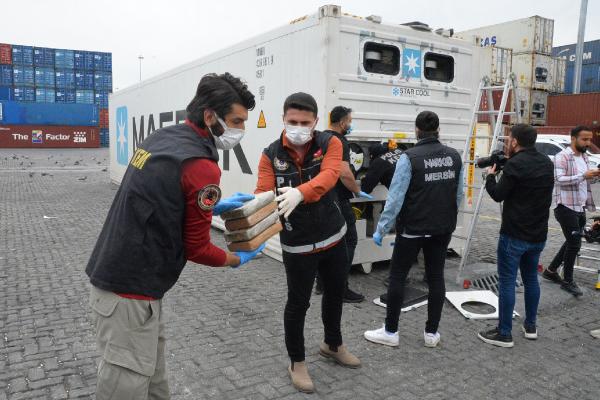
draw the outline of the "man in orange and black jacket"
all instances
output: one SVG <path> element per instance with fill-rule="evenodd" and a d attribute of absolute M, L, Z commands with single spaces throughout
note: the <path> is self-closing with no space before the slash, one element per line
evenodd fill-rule
<path fill-rule="evenodd" d="M 259 172 L 256 193 L 275 190 L 280 194 L 277 199 L 284 228 L 280 235 L 280 239 L 287 279 L 288 297 L 284 314 L 285 341 L 291 363 L 288 369 L 293 384 L 298 390 L 309 393 L 315 390 L 306 366 L 303 329 L 306 313 L 309 307 L 312 289 L 317 271 L 323 280 L 322 317 L 325 332 L 324 341 L 320 346 L 320 354 L 334 359 L 343 366 L 354 368 L 360 367 L 360 360 L 350 353 L 343 344 L 340 326 L 346 280 L 347 253 L 345 239 L 346 225 L 333 189 L 339 178 L 339 172 L 342 159 L 342 145 L 338 138 L 314 129 L 318 121 L 318 107 L 313 97 L 305 93 L 294 93 L 285 100 L 283 120 L 285 128 L 280 137 L 265 149 L 259 164 Z"/>

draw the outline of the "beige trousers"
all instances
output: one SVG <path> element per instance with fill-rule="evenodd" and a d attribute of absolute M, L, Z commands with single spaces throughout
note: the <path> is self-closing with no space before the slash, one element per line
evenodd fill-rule
<path fill-rule="evenodd" d="M 165 363 L 165 342 L 161 300 L 149 301 L 128 299 L 92 286 L 90 297 L 90 304 L 92 311 L 92 321 L 96 329 L 97 347 L 102 356 L 99 364 L 96 400 L 156 400 L 170 399 Z"/>

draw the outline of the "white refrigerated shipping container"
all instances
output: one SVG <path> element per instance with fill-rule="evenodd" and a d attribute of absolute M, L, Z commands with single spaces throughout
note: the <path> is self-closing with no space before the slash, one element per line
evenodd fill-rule
<path fill-rule="evenodd" d="M 456 33 L 454 36 L 468 40 L 476 39 L 481 47 L 498 46 L 513 49 L 513 54 L 524 53 L 531 53 L 552 54 L 553 33 L 554 21 L 540 16 L 534 16 L 526 18 L 472 29 Z"/>
<path fill-rule="evenodd" d="M 521 112 L 522 120 L 521 122 L 533 125 L 546 125 L 547 115 L 548 96 L 549 94 L 547 91 L 537 90 L 529 88 L 518 88 L 517 94 Z"/>
<path fill-rule="evenodd" d="M 352 108 L 355 128 L 349 139 L 353 142 L 353 164 L 357 166 L 361 175 L 368 166 L 367 145 L 391 139 L 408 144 L 414 141 L 414 119 L 421 110 L 432 110 L 440 116 L 442 140 L 462 151 L 471 118 L 476 88 L 480 78 L 478 53 L 481 49 L 470 42 L 400 25 L 382 23 L 380 18 L 373 16 L 364 18 L 343 14 L 340 6 L 329 5 L 319 8 L 317 13 L 305 16 L 273 30 L 117 92 L 110 97 L 110 177 L 116 183 L 120 182 L 132 154 L 144 138 L 160 127 L 183 122 L 186 116 L 185 108 L 194 95 L 199 80 L 204 74 L 229 72 L 244 79 L 256 97 L 256 108 L 249 113 L 245 138 L 233 151 L 220 151 L 221 185 L 224 197 L 238 191 L 253 192 L 257 178 L 257 167 L 261 153 L 267 145 L 278 138 L 282 131 L 283 100 L 291 93 L 302 91 L 312 94 L 319 104 L 319 130 L 327 127 L 328 111 L 338 104 Z M 359 220 L 357 224 L 359 241 L 354 261 L 368 271 L 372 262 L 389 259 L 391 255 L 393 235 L 386 236 L 383 247 L 376 247 L 370 238 L 373 221 Z M 267 254 L 280 259 L 279 239 L 271 239 L 267 245 Z M 375 203 L 380 206 L 387 196 L 385 188 L 381 186 L 375 192 Z M 214 224 L 222 229 L 222 222 L 215 217 Z"/>
<path fill-rule="evenodd" d="M 522 53 L 513 55 L 512 62 L 512 69 L 515 74 L 518 86 L 522 88 L 529 88 L 554 92 L 560 92 L 564 85 L 564 60 L 547 55 L 536 53 Z"/>

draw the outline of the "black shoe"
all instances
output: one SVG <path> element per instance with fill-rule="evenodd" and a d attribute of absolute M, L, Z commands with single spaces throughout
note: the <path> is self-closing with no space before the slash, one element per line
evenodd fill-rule
<path fill-rule="evenodd" d="M 563 281 L 561 284 L 561 289 L 565 290 L 566 291 L 576 297 L 579 297 L 583 295 L 582 291 L 574 281 L 573 282 L 569 282 Z"/>
<path fill-rule="evenodd" d="M 497 327 L 487 331 L 478 332 L 478 337 L 486 343 L 494 345 L 500 347 L 510 348 L 514 346 L 514 341 L 513 343 L 512 335 L 501 335 Z"/>
<path fill-rule="evenodd" d="M 548 269 L 545 269 L 542 274 L 542 277 L 555 283 L 563 283 L 563 281 L 558 272 L 552 271 Z"/>
<path fill-rule="evenodd" d="M 359 303 L 363 301 L 365 299 L 363 295 L 359 293 L 353 291 L 349 288 L 347 287 L 344 294 L 343 298 L 343 302 L 346 303 Z"/>
<path fill-rule="evenodd" d="M 537 333 L 537 329 L 535 325 L 529 326 L 528 326 L 524 324 L 522 326 L 522 330 L 526 339 L 532 340 L 536 340 L 538 337 Z"/>

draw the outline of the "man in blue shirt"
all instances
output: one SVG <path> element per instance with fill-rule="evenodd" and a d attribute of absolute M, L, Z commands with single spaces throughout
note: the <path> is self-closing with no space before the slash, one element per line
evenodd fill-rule
<path fill-rule="evenodd" d="M 395 172 L 390 187 L 387 201 L 373 237 L 375 243 L 381 247 L 384 235 L 389 232 L 394 222 L 396 226 L 396 236 L 391 263 L 390 278 L 387 295 L 387 314 L 384 327 L 364 333 L 365 338 L 372 342 L 392 346 L 399 346 L 398 324 L 407 276 L 419 251 L 423 250 L 429 287 L 428 304 L 428 318 L 424 333 L 425 347 L 436 347 L 440 340 L 440 335 L 437 331 L 445 298 L 444 264 L 447 250 L 452 234 L 456 227 L 458 208 L 463 196 L 463 171 L 461 157 L 455 149 L 442 145 L 439 141 L 439 117 L 431 111 L 423 111 L 417 116 L 415 130 L 418 141 L 416 145 L 403 153 L 397 163 Z"/>

